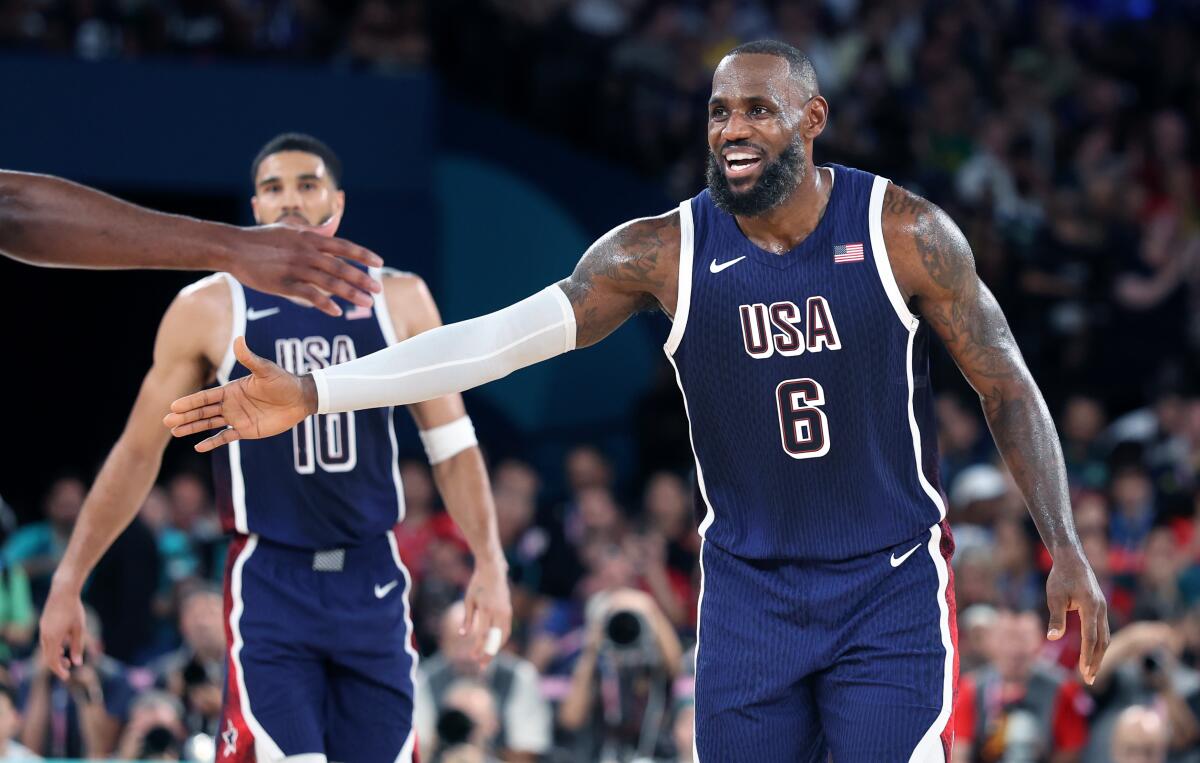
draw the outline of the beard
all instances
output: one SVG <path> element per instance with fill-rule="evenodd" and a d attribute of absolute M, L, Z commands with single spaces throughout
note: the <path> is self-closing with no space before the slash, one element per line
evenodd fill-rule
<path fill-rule="evenodd" d="M 785 201 L 804 179 L 806 170 L 806 152 L 800 136 L 796 135 L 786 149 L 775 159 L 765 163 L 757 181 L 747 191 L 734 191 L 724 171 L 722 160 L 710 150 L 707 157 L 706 178 L 711 197 L 718 208 L 731 215 L 750 217 L 760 215 L 778 206 Z"/>

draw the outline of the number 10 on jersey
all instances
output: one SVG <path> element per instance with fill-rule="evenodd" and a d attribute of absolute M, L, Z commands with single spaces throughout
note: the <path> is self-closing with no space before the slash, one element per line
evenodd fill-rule
<path fill-rule="evenodd" d="M 825 403 L 824 392 L 820 384 L 809 378 L 785 380 L 778 385 L 776 391 L 776 400 L 779 416 L 782 448 L 793 459 L 805 459 L 822 457 L 828 453 L 830 443 L 827 415 L 819 408 Z"/>
<path fill-rule="evenodd" d="M 344 473 L 354 469 L 357 461 L 354 412 L 313 415 L 306 418 L 292 429 L 294 467 L 299 474 L 314 474 L 317 468 L 329 473 Z M 277 363 L 290 373 L 301 374 L 336 363 L 354 359 L 356 355 L 350 337 L 338 334 L 331 344 L 326 338 L 319 336 L 280 339 L 276 341 Z"/>

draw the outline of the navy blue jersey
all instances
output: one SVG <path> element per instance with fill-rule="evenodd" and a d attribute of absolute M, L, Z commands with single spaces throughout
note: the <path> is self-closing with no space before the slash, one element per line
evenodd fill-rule
<path fill-rule="evenodd" d="M 280 544 L 309 549 L 325 549 L 357 545 L 384 534 L 403 517 L 403 501 L 391 407 L 353 412 L 311 416 L 288 433 L 259 440 L 238 441 L 216 451 L 215 476 L 222 524 L 226 532 L 253 533 Z M 372 309 L 343 304 L 345 315 L 336 318 L 281 298 L 245 287 L 227 275 L 233 294 L 234 336 L 244 334 L 250 348 L 296 374 L 345 362 L 382 349 L 396 341 L 384 297 L 379 294 Z M 222 384 L 250 373 L 234 358 L 231 348 L 217 375 Z"/>
<path fill-rule="evenodd" d="M 689 417 L 699 485 L 708 512 L 699 529 L 706 540 L 737 556 L 762 559 L 845 560 L 888 548 L 924 533 L 945 516 L 939 485 L 932 397 L 928 381 L 928 327 L 909 312 L 894 279 L 883 242 L 880 213 L 888 180 L 858 170 L 833 165 L 834 186 L 818 227 L 794 249 L 782 255 L 766 252 L 747 239 L 732 216 L 718 209 L 707 191 L 680 205 L 682 235 L 679 296 L 675 323 L 665 349 L 675 368 Z"/>

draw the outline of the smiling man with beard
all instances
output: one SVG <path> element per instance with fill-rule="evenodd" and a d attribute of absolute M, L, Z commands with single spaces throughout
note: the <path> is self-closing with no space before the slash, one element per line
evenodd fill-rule
<path fill-rule="evenodd" d="M 940 485 L 927 349 L 933 330 L 980 396 L 992 432 L 1055 562 L 1046 585 L 1050 639 L 1063 636 L 1067 610 L 1079 610 L 1084 633 L 1080 670 L 1092 681 L 1109 640 L 1104 600 L 1074 531 L 1062 454 L 1051 418 L 996 301 L 976 273 L 971 248 L 955 224 L 936 206 L 866 171 L 813 163 L 813 146 L 830 114 L 808 57 L 788 44 L 766 41 L 736 47 L 716 67 L 708 113 L 709 189 L 667 213 L 622 224 L 593 244 L 568 278 L 502 311 L 431 331 L 368 357 L 295 376 L 237 347 L 253 376 L 176 401 L 166 422 L 178 436 L 219 428 L 198 450 L 283 432 L 310 415 L 413 402 L 473 387 L 566 351 L 596 343 L 638 311 L 660 308 L 674 320 L 665 345 L 684 396 L 704 509 L 695 701 L 697 760 L 716 761 L 947 761 L 952 747 L 951 713 L 957 670 L 954 600 L 948 560 L 953 550 Z"/>

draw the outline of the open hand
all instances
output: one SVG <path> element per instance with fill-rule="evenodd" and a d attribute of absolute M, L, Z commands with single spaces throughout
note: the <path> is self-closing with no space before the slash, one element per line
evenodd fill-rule
<path fill-rule="evenodd" d="M 206 452 L 240 439 L 259 439 L 287 431 L 316 411 L 317 403 L 315 386 L 310 376 L 300 377 L 287 372 L 274 363 L 258 356 L 249 350 L 243 337 L 236 337 L 234 344 L 235 357 L 252 373 L 220 387 L 205 390 L 176 400 L 163 422 L 176 438 L 217 428 L 222 431 L 196 444 L 195 451 Z"/>
<path fill-rule="evenodd" d="M 350 242 L 332 237 L 332 228 L 323 227 L 305 230 L 278 224 L 247 228 L 231 228 L 228 238 L 222 241 L 223 246 L 232 252 L 228 271 L 240 282 L 254 289 L 306 301 L 329 315 L 340 316 L 343 310 L 329 297 L 335 295 L 361 306 L 370 306 L 373 302 L 371 294 L 381 290 L 380 284 L 363 271 L 342 260 L 350 260 L 372 267 L 382 266 L 383 260 L 369 250 Z"/>

